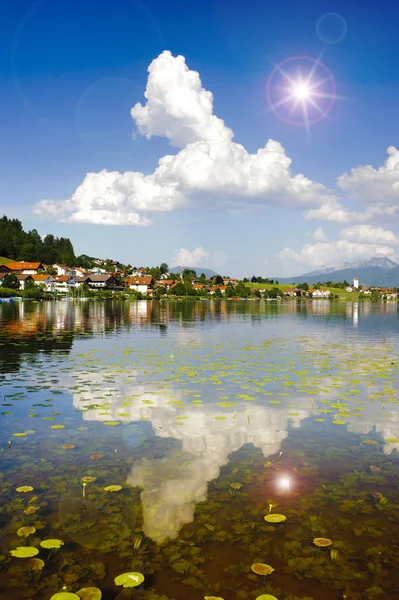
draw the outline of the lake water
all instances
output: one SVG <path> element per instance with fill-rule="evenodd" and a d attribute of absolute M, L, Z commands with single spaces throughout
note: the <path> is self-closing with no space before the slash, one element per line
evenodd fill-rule
<path fill-rule="evenodd" d="M 320 301 L 308 302 L 95 302 L 15 302 L 0 305 L 0 491 L 0 597 L 11 600 L 27 598 L 46 600 L 58 592 L 75 593 L 86 587 L 99 587 L 105 600 L 203 600 L 204 596 L 233 600 L 255 600 L 269 594 L 280 600 L 306 599 L 392 600 L 399 598 L 399 412 L 398 308 L 395 302 L 376 305 Z M 116 585 L 114 578 L 126 572 L 142 573 L 145 581 L 129 589 Z M 86 600 L 99 598 L 99 592 L 81 592 Z M 13 556 L 17 554 L 30 553 L 34 558 Z M 58 542 L 40 545 L 49 538 Z M 257 562 L 272 567 L 253 567 Z"/>

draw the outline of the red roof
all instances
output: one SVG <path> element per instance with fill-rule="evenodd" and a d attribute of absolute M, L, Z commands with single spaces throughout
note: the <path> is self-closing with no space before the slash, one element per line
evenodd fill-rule
<path fill-rule="evenodd" d="M 31 269 L 36 270 L 40 268 L 42 264 L 43 263 L 37 262 L 30 262 L 21 261 L 17 262 L 10 262 L 5 265 L 12 270 L 16 271 L 20 271 L 26 269 Z"/>
<path fill-rule="evenodd" d="M 51 276 L 47 274 L 33 274 L 31 275 L 34 281 L 47 281 L 48 279 L 52 279 L 52 276 Z"/>
<path fill-rule="evenodd" d="M 145 276 L 141 277 L 131 277 L 127 279 L 127 283 L 130 285 L 151 285 L 153 278 L 150 276 Z"/>

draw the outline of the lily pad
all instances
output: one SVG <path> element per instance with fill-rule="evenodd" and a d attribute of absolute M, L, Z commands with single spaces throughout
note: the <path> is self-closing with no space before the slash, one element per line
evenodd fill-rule
<path fill-rule="evenodd" d="M 235 482 L 231 484 L 231 488 L 238 490 L 242 487 L 242 484 L 237 482 Z"/>
<path fill-rule="evenodd" d="M 269 514 L 264 517 L 265 521 L 269 522 L 270 523 L 278 523 L 286 521 L 286 516 L 281 514 L 275 514 L 271 513 L 273 514 Z"/>
<path fill-rule="evenodd" d="M 135 587 L 139 585 L 144 581 L 144 577 L 141 573 L 135 572 L 129 572 L 118 575 L 114 580 L 114 581 L 117 586 L 121 585 L 125 588 Z"/>
<path fill-rule="evenodd" d="M 326 547 L 331 545 L 333 541 L 327 538 L 314 538 L 313 541 L 314 544 L 319 547 Z"/>
<path fill-rule="evenodd" d="M 255 563 L 251 566 L 251 570 L 256 574 L 265 576 L 271 574 L 275 569 L 273 568 L 269 565 L 261 563 Z"/>
<path fill-rule="evenodd" d="M 74 593 L 68 592 L 59 592 L 51 596 L 50 600 L 80 600 L 78 595 Z"/>
<path fill-rule="evenodd" d="M 35 571 L 41 571 L 43 568 L 45 564 L 45 563 L 42 559 L 38 558 L 30 558 L 27 562 L 28 567 Z"/>
<path fill-rule="evenodd" d="M 122 488 L 122 486 L 120 485 L 110 485 L 105 487 L 104 486 L 104 491 L 109 492 L 116 492 L 121 490 Z"/>
<path fill-rule="evenodd" d="M 25 537 L 25 538 L 32 534 L 36 532 L 36 528 L 32 526 L 26 526 L 19 528 L 17 531 L 17 535 L 20 537 Z"/>
<path fill-rule="evenodd" d="M 38 506 L 32 505 L 23 511 L 23 512 L 28 515 L 32 514 L 39 510 L 41 508 Z"/>
<path fill-rule="evenodd" d="M 39 552 L 38 548 L 27 546 L 22 546 L 10 551 L 11 555 L 17 558 L 30 558 L 36 556 Z"/>
<path fill-rule="evenodd" d="M 16 491 L 20 493 L 25 493 L 33 491 L 34 488 L 31 486 L 21 486 L 17 488 L 16 487 Z"/>
<path fill-rule="evenodd" d="M 54 429 L 61 429 L 65 428 L 65 425 L 59 424 L 55 425 L 52 425 L 51 428 Z"/>
<path fill-rule="evenodd" d="M 64 545 L 64 541 L 57 539 L 48 539 L 40 542 L 40 546 L 46 549 L 57 549 Z"/>
<path fill-rule="evenodd" d="M 101 600 L 102 596 L 102 593 L 100 589 L 96 587 L 85 587 L 87 588 L 83 588 L 77 592 L 77 595 L 83 600 Z"/>
<path fill-rule="evenodd" d="M 268 594 L 262 594 L 262 595 L 257 597 L 256 600 L 278 600 L 275 596 Z"/>

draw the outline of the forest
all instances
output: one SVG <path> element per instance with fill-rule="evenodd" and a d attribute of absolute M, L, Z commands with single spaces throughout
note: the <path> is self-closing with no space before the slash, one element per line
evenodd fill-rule
<path fill-rule="evenodd" d="M 59 263 L 70 265 L 74 265 L 76 261 L 73 246 L 69 238 L 62 237 L 58 238 L 51 234 L 47 234 L 43 239 L 35 229 L 25 232 L 19 219 L 10 219 L 4 215 L 0 220 L 0 256 L 9 258 L 10 260 L 39 261 L 49 265 Z"/>

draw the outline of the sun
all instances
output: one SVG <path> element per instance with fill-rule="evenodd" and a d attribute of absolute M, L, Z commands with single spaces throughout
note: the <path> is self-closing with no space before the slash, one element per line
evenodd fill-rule
<path fill-rule="evenodd" d="M 326 118 L 337 98 L 335 81 L 330 71 L 325 64 L 314 58 L 303 56 L 298 56 L 287 59 L 274 67 L 267 81 L 266 92 L 269 108 L 278 117 L 283 121 L 291 125 L 305 126 L 308 131 L 311 125 Z"/>
<path fill-rule="evenodd" d="M 309 85 L 305 82 L 300 81 L 295 83 L 294 84 L 292 88 L 292 94 L 296 99 L 301 100 L 308 100 L 311 95 L 312 91 Z"/>

